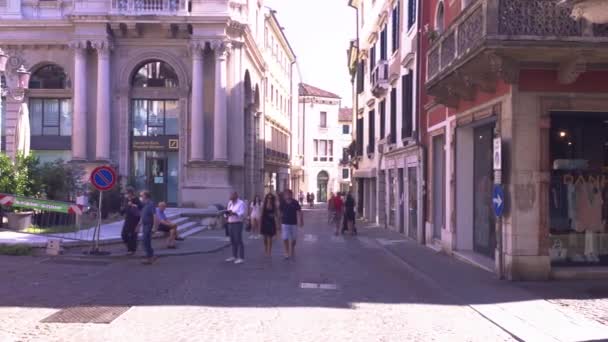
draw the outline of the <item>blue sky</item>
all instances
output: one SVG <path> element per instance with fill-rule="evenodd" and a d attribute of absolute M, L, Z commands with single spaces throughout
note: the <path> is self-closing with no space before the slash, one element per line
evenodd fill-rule
<path fill-rule="evenodd" d="M 341 96 L 343 106 L 351 106 L 352 100 L 351 85 L 347 67 L 347 52 L 349 41 L 355 38 L 355 10 L 347 6 L 348 0 L 266 0 L 263 4 L 276 10 L 279 22 L 285 29 L 285 33 L 297 57 L 304 82 L 328 91 L 334 92 Z"/>

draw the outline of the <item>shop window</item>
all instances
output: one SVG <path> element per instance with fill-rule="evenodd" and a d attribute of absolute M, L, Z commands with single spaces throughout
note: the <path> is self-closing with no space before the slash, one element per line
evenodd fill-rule
<path fill-rule="evenodd" d="M 551 117 L 550 139 L 552 176 L 549 194 L 549 208 L 550 222 L 549 253 L 553 266 L 590 266 L 597 265 L 608 266 L 608 113 L 571 113 L 553 113 Z"/>
<path fill-rule="evenodd" d="M 132 86 L 136 88 L 174 88 L 178 87 L 178 78 L 172 67 L 166 63 L 161 61 L 152 61 L 144 64 L 140 67 L 133 77 L 132 82 Z"/>

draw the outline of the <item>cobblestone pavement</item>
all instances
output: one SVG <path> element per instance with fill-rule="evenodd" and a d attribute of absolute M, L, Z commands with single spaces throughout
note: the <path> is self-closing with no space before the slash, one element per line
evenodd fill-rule
<path fill-rule="evenodd" d="M 228 249 L 215 254 L 163 258 L 151 266 L 141 266 L 138 260 L 112 260 L 96 262 L 65 259 L 59 261 L 30 257 L 0 257 L 3 280 L 0 284 L 0 341 L 282 341 L 512 341 L 513 337 L 427 277 L 408 267 L 387 253 L 388 240 L 378 240 L 379 232 L 365 231 L 357 238 L 332 236 L 332 229 L 327 226 L 325 210 L 312 210 L 305 213 L 306 227 L 301 230 L 296 260 L 284 261 L 277 240 L 272 259 L 263 257 L 262 241 L 246 238 L 246 263 L 241 265 L 225 264 Z M 87 306 L 131 306 L 128 311 L 109 324 L 71 324 L 39 323 L 45 318 L 63 308 L 80 305 Z"/>

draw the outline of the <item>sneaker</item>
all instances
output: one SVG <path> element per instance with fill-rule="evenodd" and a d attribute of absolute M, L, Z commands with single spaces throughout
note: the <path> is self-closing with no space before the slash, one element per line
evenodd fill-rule
<path fill-rule="evenodd" d="M 178 241 L 183 241 L 186 239 L 183 237 L 179 236 L 178 238 L 177 236 L 175 240 Z"/>
<path fill-rule="evenodd" d="M 232 257 L 228 258 L 224 261 L 229 262 L 233 262 L 238 259 L 235 259 L 237 258 Z"/>
<path fill-rule="evenodd" d="M 233 262 L 236 264 L 240 264 L 244 263 L 244 259 L 239 259 L 241 258 L 237 259 Z"/>
<path fill-rule="evenodd" d="M 142 264 L 146 265 L 150 265 L 154 263 L 157 259 L 157 258 L 158 257 L 154 256 L 150 258 L 146 258 L 143 262 L 142 260 Z"/>

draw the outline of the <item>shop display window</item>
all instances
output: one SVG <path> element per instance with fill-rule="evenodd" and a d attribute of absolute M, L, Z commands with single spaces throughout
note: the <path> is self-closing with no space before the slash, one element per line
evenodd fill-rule
<path fill-rule="evenodd" d="M 608 114 L 569 112 L 567 113 L 554 113 L 551 118 L 550 142 L 552 167 L 549 194 L 550 233 L 549 240 L 549 253 L 553 266 L 592 266 L 597 265 L 608 266 Z"/>

